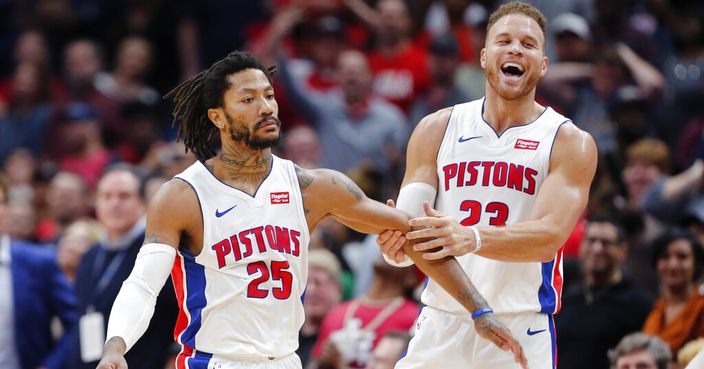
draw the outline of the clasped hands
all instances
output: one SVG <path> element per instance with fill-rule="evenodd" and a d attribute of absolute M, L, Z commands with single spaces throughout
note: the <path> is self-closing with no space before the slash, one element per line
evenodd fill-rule
<path fill-rule="evenodd" d="M 436 260 L 451 256 L 460 256 L 474 251 L 476 244 L 476 239 L 472 230 L 460 224 L 457 220 L 433 209 L 426 200 L 423 204 L 423 209 L 426 216 L 412 219 L 408 223 L 413 229 L 404 236 L 402 232 L 397 230 L 387 230 L 379 234 L 377 242 L 384 254 L 396 263 L 402 263 L 407 257 L 402 248 L 407 240 L 425 240 L 414 245 L 413 250 L 423 253 L 422 258 L 429 260 Z M 388 200 L 387 205 L 395 207 L 394 200 Z"/>

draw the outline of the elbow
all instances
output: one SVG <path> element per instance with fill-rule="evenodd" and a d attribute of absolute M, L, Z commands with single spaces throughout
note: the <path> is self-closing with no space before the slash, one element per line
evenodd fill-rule
<path fill-rule="evenodd" d="M 558 232 L 551 232 L 546 235 L 546 239 L 543 245 L 540 249 L 538 257 L 538 261 L 543 262 L 548 262 L 554 260 L 556 255 L 559 250 L 564 244 L 569 236 L 569 234 L 563 235 Z"/>

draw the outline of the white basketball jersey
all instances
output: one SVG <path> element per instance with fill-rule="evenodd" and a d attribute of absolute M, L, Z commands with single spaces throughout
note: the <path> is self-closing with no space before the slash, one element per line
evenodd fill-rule
<path fill-rule="evenodd" d="M 438 190 L 436 207 L 440 211 L 460 221 L 463 225 L 500 226 L 529 219 L 539 189 L 548 173 L 550 157 L 554 139 L 560 126 L 569 120 L 548 107 L 534 122 L 509 128 L 499 136 L 483 118 L 484 98 L 454 106 L 437 158 Z M 559 308 L 562 280 L 561 249 L 550 262 L 505 262 L 492 260 L 472 254 L 463 255 L 457 259 L 473 283 L 497 313 L 511 313 L 531 311 L 550 313 L 555 313 Z M 422 301 L 427 305 L 450 312 L 463 312 L 464 308 L 431 279 L 422 296 Z"/>
<path fill-rule="evenodd" d="M 197 195 L 202 213 L 203 229 L 203 245 L 201 253 L 195 256 L 183 248 L 179 249 L 172 272 L 172 276 L 180 309 L 174 333 L 176 340 L 184 346 L 181 355 L 195 359 L 211 355 L 233 360 L 256 361 L 288 356 L 298 348 L 298 332 L 304 320 L 303 308 L 301 299 L 306 285 L 309 235 L 301 194 L 293 163 L 274 156 L 270 172 L 253 196 L 227 185 L 216 178 L 201 162 L 197 162 L 175 177 L 189 184 Z M 190 359 L 179 357 L 179 362 Z"/>

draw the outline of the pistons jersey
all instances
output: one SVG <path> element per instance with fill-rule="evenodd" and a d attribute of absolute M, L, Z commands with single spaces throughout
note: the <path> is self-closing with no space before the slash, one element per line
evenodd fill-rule
<path fill-rule="evenodd" d="M 570 120 L 547 107 L 535 121 L 509 128 L 500 135 L 483 119 L 484 98 L 454 106 L 437 157 L 438 193 L 435 205 L 439 211 L 456 219 L 464 226 L 500 226 L 528 220 L 539 190 L 548 173 L 553 143 L 560 126 Z M 552 261 L 546 262 L 506 262 L 493 260 L 473 254 L 466 254 L 456 258 L 473 283 L 497 313 L 541 312 L 550 314 L 559 311 L 562 282 L 561 248 Z M 465 309 L 431 279 L 422 295 L 422 301 L 426 304 L 444 311 L 462 313 Z"/>
<path fill-rule="evenodd" d="M 302 297 L 306 284 L 309 235 L 300 189 L 293 163 L 274 156 L 269 174 L 252 196 L 220 181 L 199 160 L 175 177 L 191 186 L 198 198 L 203 224 L 203 250 L 196 256 L 183 248 L 179 248 L 172 271 L 172 276 L 180 309 L 174 332 L 175 338 L 183 347 L 177 361 L 177 368 L 194 367 L 213 356 L 236 361 L 258 361 L 284 357 L 293 353 L 298 348 L 298 332 L 304 320 Z"/>

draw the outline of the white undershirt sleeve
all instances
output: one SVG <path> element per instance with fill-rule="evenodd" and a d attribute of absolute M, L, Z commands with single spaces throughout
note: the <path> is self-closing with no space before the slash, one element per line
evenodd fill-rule
<path fill-rule="evenodd" d="M 126 344 L 126 350 L 130 349 L 145 332 L 153 314 L 157 296 L 167 280 L 175 261 L 176 251 L 174 247 L 163 244 L 151 243 L 142 246 L 137 256 L 134 267 L 128 278 L 124 281 L 112 308 L 109 319 L 107 333 L 108 340 L 113 337 L 122 337 Z"/>
<path fill-rule="evenodd" d="M 425 216 L 422 205 L 424 201 L 428 201 L 433 206 L 435 202 L 437 191 L 434 187 L 429 184 L 422 182 L 413 182 L 401 188 L 396 204 L 396 208 L 405 212 L 414 218 Z M 385 255 L 383 255 L 384 259 L 390 264 L 394 266 L 401 267 L 409 266 L 413 264 L 412 260 L 406 256 L 406 259 L 400 263 L 396 263 Z"/>

